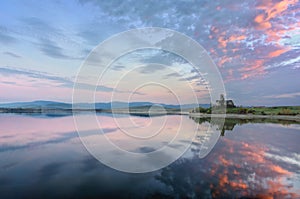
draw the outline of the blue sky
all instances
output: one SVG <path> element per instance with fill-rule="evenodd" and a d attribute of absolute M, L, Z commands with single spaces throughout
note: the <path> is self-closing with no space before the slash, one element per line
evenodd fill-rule
<path fill-rule="evenodd" d="M 160 27 L 172 29 L 183 33 L 199 42 L 206 49 L 217 65 L 223 78 L 228 98 L 232 98 L 237 104 L 250 105 L 300 105 L 300 55 L 300 3 L 296 0 L 270 0 L 260 1 L 256 0 L 242 1 L 226 0 L 222 1 L 196 0 L 172 1 L 173 0 L 157 1 L 100 1 L 95 0 L 63 1 L 58 0 L 48 1 L 11 1 L 0 1 L 1 10 L 0 15 L 0 102 L 6 102 L 40 100 L 71 101 L 73 84 L 77 71 L 89 52 L 101 42 L 114 34 L 134 28 L 149 27 Z M 109 73 L 110 77 L 117 76 L 123 65 L 118 65 Z M 108 84 L 99 92 L 110 92 L 110 88 L 113 84 Z M 199 94 L 200 102 L 207 100 L 205 92 Z M 183 74 L 184 78 L 196 79 L 194 74 Z M 202 90 L 205 86 L 197 84 L 194 89 Z M 177 75 L 164 74 L 175 79 Z M 100 97 L 99 102 L 108 100 Z M 153 97 L 158 97 L 152 89 Z M 189 67 L 183 64 L 177 67 Z M 157 74 L 163 74 L 158 69 Z"/>

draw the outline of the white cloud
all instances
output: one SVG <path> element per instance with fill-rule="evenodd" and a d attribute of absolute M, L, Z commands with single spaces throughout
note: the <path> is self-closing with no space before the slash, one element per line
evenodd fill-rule
<path fill-rule="evenodd" d="M 292 93 L 286 93 L 282 94 L 274 95 L 265 96 L 265 98 L 277 98 L 275 99 L 284 98 L 291 98 L 300 97 L 300 92 L 296 92 Z"/>

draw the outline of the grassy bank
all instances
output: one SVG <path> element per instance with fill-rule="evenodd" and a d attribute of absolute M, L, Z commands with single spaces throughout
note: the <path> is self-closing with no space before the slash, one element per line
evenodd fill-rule
<path fill-rule="evenodd" d="M 278 106 L 276 107 L 241 107 L 227 108 L 226 111 L 227 114 L 244 114 L 263 115 L 287 115 L 291 116 L 300 115 L 300 106 Z M 211 108 L 203 108 L 201 107 L 194 109 L 195 114 L 196 113 L 200 113 L 211 114 Z"/>

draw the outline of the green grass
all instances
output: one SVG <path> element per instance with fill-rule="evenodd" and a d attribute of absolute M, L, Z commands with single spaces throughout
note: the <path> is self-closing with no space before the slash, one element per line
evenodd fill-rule
<path fill-rule="evenodd" d="M 292 115 L 290 116 L 296 115 L 300 115 L 300 106 L 280 106 L 276 107 L 243 107 L 227 108 L 226 111 L 227 114 L 245 114 L 264 115 Z M 204 108 L 200 107 L 195 109 L 195 112 L 205 113 L 210 114 L 211 112 L 211 108 Z"/>

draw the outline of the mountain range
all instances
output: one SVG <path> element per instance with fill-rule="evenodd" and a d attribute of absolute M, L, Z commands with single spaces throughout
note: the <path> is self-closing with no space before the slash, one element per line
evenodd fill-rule
<path fill-rule="evenodd" d="M 136 107 L 148 106 L 157 105 L 163 106 L 164 108 L 175 109 L 189 109 L 194 108 L 200 106 L 204 108 L 207 108 L 211 105 L 207 104 L 189 104 L 177 105 L 160 103 L 146 102 L 121 102 L 117 101 L 115 102 L 99 102 L 95 103 L 95 108 L 98 109 L 102 109 L 107 110 L 112 109 L 112 107 L 115 109 L 119 109 L 129 107 L 129 108 Z M 70 103 L 59 102 L 53 101 L 34 101 L 30 102 L 20 102 L 10 103 L 0 104 L 0 108 L 32 108 L 59 109 L 72 109 L 73 105 Z M 75 104 L 74 107 L 83 109 L 94 108 L 93 104 L 85 103 L 78 103 L 80 104 Z"/>

